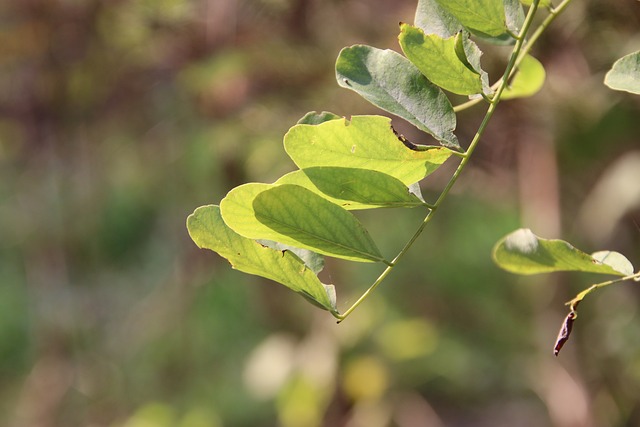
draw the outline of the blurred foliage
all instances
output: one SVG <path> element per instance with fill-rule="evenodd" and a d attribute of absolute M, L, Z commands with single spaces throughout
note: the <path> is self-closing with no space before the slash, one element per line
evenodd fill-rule
<path fill-rule="evenodd" d="M 218 200 L 232 187 L 248 181 L 269 182 L 293 168 L 282 151 L 282 134 L 309 110 L 327 110 L 344 115 L 378 112 L 335 83 L 333 65 L 340 48 L 358 42 L 397 50 L 397 22 L 412 22 L 415 1 L 311 0 L 20 0 L 0 4 L 0 424 L 15 427 L 88 425 L 113 427 L 284 426 L 627 426 L 640 424 L 640 323 L 637 288 L 623 284 L 597 294 L 581 308 L 580 323 L 560 360 L 551 356 L 552 345 L 568 299 L 585 283 L 578 274 L 520 279 L 498 270 L 490 261 L 490 249 L 498 238 L 521 225 L 552 238 L 556 233 L 586 249 L 610 248 L 625 253 L 636 265 L 640 256 L 640 212 L 636 180 L 603 180 L 623 170 L 623 161 L 636 166 L 640 130 L 638 98 L 605 89 L 601 79 L 614 60 L 639 48 L 640 7 L 635 2 L 575 1 L 534 52 L 547 69 L 547 84 L 536 98 L 502 104 L 470 169 L 431 227 L 373 299 L 341 325 L 278 286 L 234 271 L 212 253 L 198 250 L 188 237 L 183 221 L 195 207 Z M 389 210 L 361 215 L 380 247 L 393 254 L 419 224 L 419 213 Z M 346 305 L 378 274 L 376 268 L 329 261 L 326 273 Z M 464 144 L 475 131 L 480 110 L 460 114 L 458 136 Z M 616 182 L 618 198 L 602 200 L 595 189 L 603 182 Z M 397 129 L 415 143 L 429 142 L 429 138 L 394 120 Z M 425 197 L 442 187 L 443 175 L 434 174 L 424 184 Z M 487 69 L 498 69 L 501 62 L 486 54 Z"/>

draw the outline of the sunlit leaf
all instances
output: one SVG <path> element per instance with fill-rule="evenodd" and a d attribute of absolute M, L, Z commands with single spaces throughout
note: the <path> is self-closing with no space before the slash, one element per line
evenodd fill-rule
<path fill-rule="evenodd" d="M 453 132 L 456 126 L 456 117 L 450 102 L 441 89 L 426 79 L 418 69 L 408 60 L 394 51 L 377 49 L 369 46 L 357 45 L 341 50 L 336 65 L 336 75 L 338 83 L 343 87 L 353 90 L 375 105 L 410 122 L 420 129 L 432 135 L 445 146 L 460 147 Z"/>
<path fill-rule="evenodd" d="M 626 91 L 635 94 L 640 94 L 640 51 L 632 53 L 621 58 L 614 63 L 611 70 L 606 74 L 604 82 L 608 87 L 615 90 Z"/>
<path fill-rule="evenodd" d="M 332 286 L 322 284 L 314 273 L 306 267 L 303 261 L 289 250 L 281 251 L 264 246 L 253 240 L 242 237 L 229 228 L 222 219 L 219 206 L 210 205 L 198 208 L 187 218 L 187 227 L 191 237 L 198 247 L 212 250 L 228 260 L 234 269 L 267 278 L 282 284 L 302 295 L 317 306 L 332 312 L 337 312 L 335 302 L 335 291 Z"/>
<path fill-rule="evenodd" d="M 526 275 L 559 271 L 577 271 L 625 276 L 625 274 L 613 267 L 575 248 L 567 242 L 560 240 L 552 240 L 540 238 L 527 229 L 519 229 L 498 242 L 493 251 L 493 258 L 497 265 L 506 270 L 514 273 Z"/>
<path fill-rule="evenodd" d="M 337 167 L 372 170 L 394 177 L 407 186 L 419 181 L 433 172 L 448 159 L 452 151 L 443 147 L 418 146 L 413 149 L 407 147 L 394 132 L 389 118 L 380 116 L 353 116 L 351 121 L 344 119 L 330 121 L 316 126 L 296 125 L 289 130 L 284 139 L 285 150 L 300 169 L 315 167 Z"/>
<path fill-rule="evenodd" d="M 519 66 L 517 71 L 509 85 L 502 94 L 502 99 L 511 99 L 532 96 L 540 90 L 544 83 L 546 75 L 544 67 L 538 60 L 528 54 L 523 59 Z"/>
<path fill-rule="evenodd" d="M 372 170 L 334 167 L 311 167 L 289 173 L 278 180 L 275 184 L 295 184 L 306 188 L 323 196 L 332 202 L 341 206 L 345 209 L 350 210 L 392 207 L 413 207 L 424 206 L 424 202 L 411 192 L 407 186 L 397 179 L 389 175 Z"/>
<path fill-rule="evenodd" d="M 311 191 L 300 186 L 287 184 L 282 185 L 250 183 L 237 187 L 229 192 L 220 204 L 221 214 L 226 224 L 238 234 L 251 239 L 266 239 L 309 250 L 325 255 L 354 261 L 367 262 L 385 261 L 364 227 L 351 213 Z"/>
<path fill-rule="evenodd" d="M 507 29 L 505 11 L 503 0 L 437 0 L 441 7 L 452 15 L 466 28 L 475 33 L 480 33 L 492 37 L 503 35 Z"/>
<path fill-rule="evenodd" d="M 459 56 L 460 51 L 456 52 L 456 36 L 449 37 L 444 39 L 435 34 L 427 35 L 420 29 L 403 23 L 399 39 L 402 49 L 409 60 L 432 82 L 444 89 L 457 94 L 464 95 L 479 94 L 483 92 L 483 85 L 480 73 L 471 67 L 465 57 L 462 61 Z"/>
<path fill-rule="evenodd" d="M 632 264 L 625 256 L 618 252 L 612 251 L 599 251 L 590 255 L 598 261 L 611 267 L 617 271 L 621 274 L 625 276 L 632 275 L 634 272 L 634 267 Z"/>

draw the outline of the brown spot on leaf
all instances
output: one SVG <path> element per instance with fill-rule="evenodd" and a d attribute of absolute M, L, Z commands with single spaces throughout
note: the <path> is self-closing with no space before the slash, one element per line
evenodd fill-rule
<path fill-rule="evenodd" d="M 394 127 L 392 126 L 391 125 L 391 129 L 398 139 L 408 148 L 412 150 L 419 151 L 418 146 L 410 141 L 403 135 L 396 131 Z"/>

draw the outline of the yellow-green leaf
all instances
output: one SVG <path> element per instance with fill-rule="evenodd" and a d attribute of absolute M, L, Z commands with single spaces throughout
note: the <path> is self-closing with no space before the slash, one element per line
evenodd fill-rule
<path fill-rule="evenodd" d="M 233 268 L 243 272 L 264 277 L 282 284 L 303 296 L 311 302 L 324 309 L 336 313 L 335 291 L 332 285 L 323 285 L 313 271 L 306 267 L 303 261 L 289 250 L 277 250 L 262 245 L 253 240 L 241 236 L 229 228 L 224 222 L 221 216 L 219 207 L 214 205 L 198 207 L 187 219 L 187 227 L 191 237 L 198 247 L 212 250 L 230 262 Z"/>
<path fill-rule="evenodd" d="M 496 244 L 493 251 L 493 258 L 497 265 L 508 271 L 519 274 L 526 275 L 559 271 L 577 271 L 625 276 L 626 272 L 620 271 L 619 256 L 610 256 L 618 264 L 610 265 L 601 257 L 594 257 L 577 249 L 567 242 L 562 240 L 556 240 L 544 239 L 537 236 L 529 229 L 519 229 L 505 237 Z"/>
<path fill-rule="evenodd" d="M 426 146 L 414 146 L 408 142 L 400 139 L 394 132 L 389 118 L 380 116 L 353 116 L 350 122 L 346 119 L 333 120 L 317 125 L 297 125 L 291 128 L 284 138 L 285 150 L 300 169 L 315 167 L 335 167 L 372 170 L 394 177 L 407 186 L 419 181 L 439 168 L 451 155 L 452 151 L 444 147 Z"/>
<path fill-rule="evenodd" d="M 325 255 L 354 261 L 367 262 L 385 261 L 369 234 L 359 221 L 349 212 L 308 189 L 296 185 L 286 184 L 282 185 L 250 183 L 237 187 L 229 192 L 220 204 L 221 214 L 226 224 L 233 230 L 244 237 L 252 239 L 266 239 L 309 250 Z"/>
<path fill-rule="evenodd" d="M 483 84 L 480 71 L 473 68 L 466 57 L 461 59 L 460 54 L 464 54 L 464 50 L 456 49 L 456 45 L 460 46 L 460 36 L 452 36 L 448 38 L 443 38 L 435 34 L 426 35 L 421 29 L 407 24 L 402 24 L 399 41 L 403 51 L 409 60 L 433 83 L 450 92 L 462 95 L 471 95 L 483 93 Z M 470 40 L 465 43 L 472 43 Z"/>

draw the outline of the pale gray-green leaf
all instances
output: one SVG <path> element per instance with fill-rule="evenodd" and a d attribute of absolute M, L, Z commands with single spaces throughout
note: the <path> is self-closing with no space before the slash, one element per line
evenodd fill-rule
<path fill-rule="evenodd" d="M 419 0 L 414 21 L 415 26 L 423 30 L 425 34 L 435 34 L 443 38 L 448 38 L 455 35 L 463 29 L 462 24 L 452 15 L 439 4 L 437 0 Z"/>
<path fill-rule="evenodd" d="M 504 0 L 504 4 L 507 28 L 514 34 L 518 34 L 521 29 L 525 19 L 525 15 L 521 3 L 517 0 Z M 512 40 L 514 43 L 515 41 L 513 38 Z"/>
<path fill-rule="evenodd" d="M 477 44 L 470 40 L 466 32 L 463 32 L 456 35 L 456 43 L 457 43 L 461 43 L 462 49 L 461 53 L 458 44 L 456 44 L 456 53 L 464 64 L 465 63 L 471 69 L 479 74 L 481 79 L 483 93 L 488 96 L 493 95 L 493 91 L 490 86 L 488 74 L 482 69 L 481 62 L 481 58 L 483 53 L 477 45 Z M 462 58 L 464 55 L 464 61 Z"/>
<path fill-rule="evenodd" d="M 615 90 L 626 91 L 635 94 L 640 94 L 640 51 L 626 55 L 614 63 L 611 70 L 606 74 L 604 82 L 608 87 Z"/>
<path fill-rule="evenodd" d="M 408 121 L 420 129 L 430 134 L 446 146 L 459 148 L 459 144 L 453 132 L 456 126 L 456 117 L 450 102 L 441 89 L 426 79 L 418 69 L 408 60 L 394 51 L 384 50 L 362 45 L 357 45 L 342 49 L 336 63 L 336 77 L 339 84 L 343 87 L 353 90 L 375 105 Z"/>

